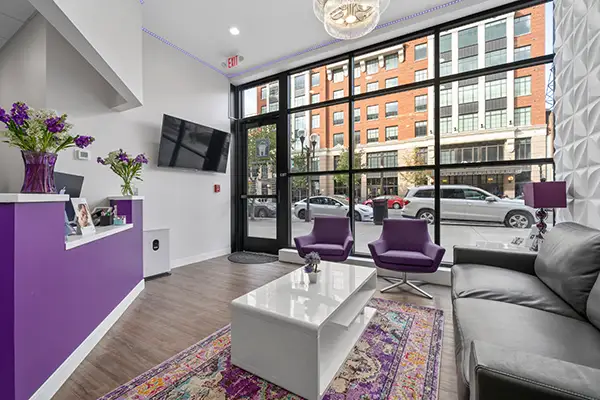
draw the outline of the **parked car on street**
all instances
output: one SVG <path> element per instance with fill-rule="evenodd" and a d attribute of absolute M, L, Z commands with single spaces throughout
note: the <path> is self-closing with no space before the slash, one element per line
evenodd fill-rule
<path fill-rule="evenodd" d="M 507 199 L 502 199 L 482 189 L 466 185 L 441 185 L 441 220 L 496 222 L 501 223 L 508 227 L 523 229 L 531 227 L 535 220 L 535 211 L 524 204 L 523 200 Z M 421 186 L 410 189 L 404 198 L 404 207 L 402 211 L 402 217 L 418 218 L 426 220 L 429 224 L 433 224 L 435 220 L 434 205 L 434 186 Z"/>
<path fill-rule="evenodd" d="M 342 197 L 320 196 L 315 196 L 310 198 L 310 210 L 312 216 L 349 216 L 350 207 L 349 202 Z M 354 211 L 355 221 L 373 221 L 373 212 L 372 208 L 361 204 L 357 204 Z M 293 210 L 295 216 L 300 219 L 305 219 L 306 215 L 306 198 L 295 203 Z"/>
<path fill-rule="evenodd" d="M 363 204 L 370 207 L 373 207 L 373 201 L 376 200 L 380 200 L 384 199 L 387 200 L 387 204 L 389 209 L 401 209 L 404 205 L 404 200 L 402 197 L 393 195 L 386 195 L 382 196 L 379 196 L 373 199 L 369 199 L 364 202 Z"/>
<path fill-rule="evenodd" d="M 248 205 L 248 215 L 252 215 L 252 207 L 254 210 L 254 216 L 260 218 L 276 218 L 276 203 L 272 202 L 261 202 L 257 201 L 252 205 L 249 200 Z"/>

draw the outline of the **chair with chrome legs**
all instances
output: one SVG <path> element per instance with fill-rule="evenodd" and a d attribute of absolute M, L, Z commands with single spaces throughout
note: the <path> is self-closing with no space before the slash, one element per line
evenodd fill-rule
<path fill-rule="evenodd" d="M 433 243 L 429 235 L 427 221 L 418 219 L 384 219 L 381 237 L 376 241 L 368 244 L 371 253 L 375 264 L 379 268 L 402 273 L 402 278 L 392 278 L 400 281 L 380 291 L 385 292 L 405 284 L 432 300 L 431 295 L 407 280 L 407 272 L 416 273 L 434 273 L 440 265 L 446 249 Z"/>

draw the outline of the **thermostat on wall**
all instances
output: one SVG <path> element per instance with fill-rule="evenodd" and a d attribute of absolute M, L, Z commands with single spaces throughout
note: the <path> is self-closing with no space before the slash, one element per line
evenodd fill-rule
<path fill-rule="evenodd" d="M 91 152 L 88 150 L 84 150 L 78 149 L 80 150 L 76 150 L 76 158 L 79 160 L 89 161 L 91 158 Z"/>

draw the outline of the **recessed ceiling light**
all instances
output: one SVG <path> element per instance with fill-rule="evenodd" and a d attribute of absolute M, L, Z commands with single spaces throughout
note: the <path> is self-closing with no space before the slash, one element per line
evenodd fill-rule
<path fill-rule="evenodd" d="M 230 31 L 231 34 L 235 36 L 240 34 L 240 30 L 236 27 L 231 27 L 229 31 Z"/>

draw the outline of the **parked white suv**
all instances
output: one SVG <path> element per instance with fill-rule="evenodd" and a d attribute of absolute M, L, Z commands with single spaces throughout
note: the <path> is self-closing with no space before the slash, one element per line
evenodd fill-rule
<path fill-rule="evenodd" d="M 441 185 L 441 220 L 478 221 L 503 223 L 508 227 L 523 229 L 530 228 L 534 221 L 535 210 L 525 205 L 523 200 L 502 199 L 479 188 L 465 185 Z M 405 217 L 425 219 L 429 224 L 433 224 L 435 219 L 434 208 L 434 186 L 422 186 L 410 189 L 404 198 L 405 204 L 401 214 Z"/>
<path fill-rule="evenodd" d="M 345 198 L 337 196 L 333 197 L 329 196 L 315 196 L 310 198 L 310 208 L 312 216 L 349 216 L 349 211 L 350 207 L 348 202 Z M 354 213 L 355 215 L 355 221 L 373 221 L 373 208 L 360 204 L 356 204 Z M 306 198 L 295 203 L 293 207 L 293 213 L 300 219 L 304 219 L 306 211 Z"/>

